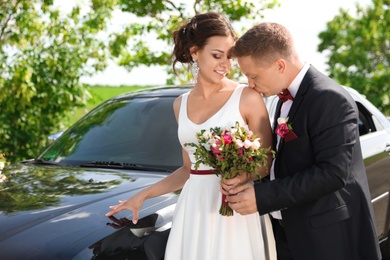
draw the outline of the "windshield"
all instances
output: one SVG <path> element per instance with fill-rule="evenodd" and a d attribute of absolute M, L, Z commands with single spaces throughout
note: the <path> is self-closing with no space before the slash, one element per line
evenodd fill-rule
<path fill-rule="evenodd" d="M 112 100 L 104 103 L 88 114 L 57 139 L 46 151 L 37 158 L 57 163 L 78 166 L 87 162 L 119 162 L 173 170 L 182 165 L 181 148 L 177 135 L 177 124 L 174 116 L 173 105 L 174 97 L 150 97 L 146 98 L 137 98 Z"/>

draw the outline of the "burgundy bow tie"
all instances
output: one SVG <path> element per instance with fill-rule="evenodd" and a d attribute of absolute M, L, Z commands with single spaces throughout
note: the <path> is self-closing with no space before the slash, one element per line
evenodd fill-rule
<path fill-rule="evenodd" d="M 281 92 L 282 93 L 277 94 L 278 96 L 282 101 L 283 102 L 284 102 L 290 99 L 291 100 L 293 101 L 293 98 L 291 94 L 288 89 L 286 89 Z"/>

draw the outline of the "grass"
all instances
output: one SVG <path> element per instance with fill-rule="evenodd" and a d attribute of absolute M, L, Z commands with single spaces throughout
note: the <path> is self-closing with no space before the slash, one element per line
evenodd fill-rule
<path fill-rule="evenodd" d="M 108 99 L 121 94 L 124 93 L 150 87 L 151 86 L 137 86 L 139 85 L 131 86 L 121 86 L 115 87 L 111 86 L 91 85 L 86 87 L 91 95 L 91 97 L 88 101 L 85 107 L 77 108 L 74 110 L 67 113 L 67 115 L 60 124 L 60 131 L 64 130 L 72 125 L 90 111 L 98 105 Z"/>

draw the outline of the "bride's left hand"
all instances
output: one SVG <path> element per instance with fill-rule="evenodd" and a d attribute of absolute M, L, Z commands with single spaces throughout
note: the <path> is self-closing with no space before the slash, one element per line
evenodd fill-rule
<path fill-rule="evenodd" d="M 235 187 L 239 185 L 253 180 L 252 179 L 250 176 L 251 175 L 244 172 L 239 172 L 239 174 L 235 177 L 230 179 L 226 179 L 222 181 L 221 182 L 221 192 L 226 195 L 230 194 L 228 192 L 228 191 Z"/>

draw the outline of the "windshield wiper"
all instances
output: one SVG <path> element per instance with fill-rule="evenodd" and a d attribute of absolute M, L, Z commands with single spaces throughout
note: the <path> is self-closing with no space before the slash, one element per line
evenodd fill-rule
<path fill-rule="evenodd" d="M 81 164 L 80 167 L 98 167 L 105 168 L 124 169 L 136 170 L 147 171 L 154 171 L 171 172 L 170 170 L 162 168 L 154 167 L 147 166 L 129 163 L 116 162 L 110 161 L 111 162 L 97 161 L 92 161 L 94 162 L 89 162 Z"/>

